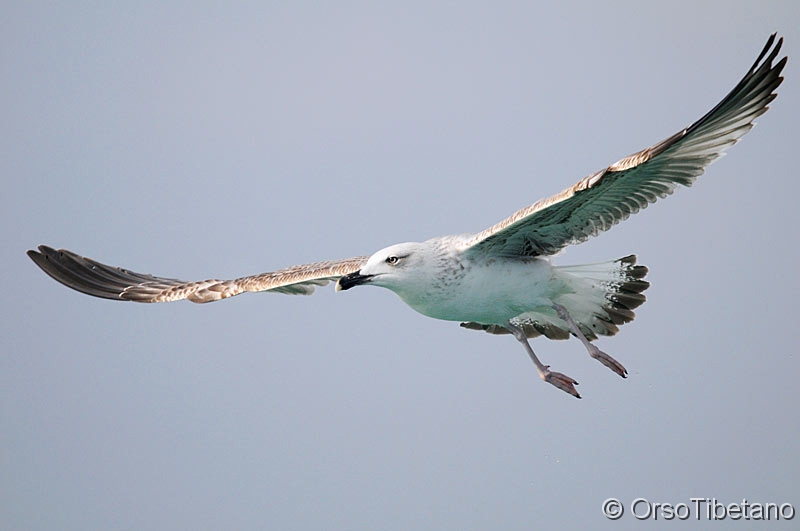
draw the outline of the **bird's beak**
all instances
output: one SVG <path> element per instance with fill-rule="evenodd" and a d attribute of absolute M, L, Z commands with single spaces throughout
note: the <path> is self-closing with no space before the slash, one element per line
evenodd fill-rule
<path fill-rule="evenodd" d="M 356 271 L 347 275 L 340 277 L 336 284 L 335 288 L 336 292 L 349 289 L 355 286 L 363 284 L 368 282 L 372 279 L 374 275 L 362 275 L 360 271 Z"/>

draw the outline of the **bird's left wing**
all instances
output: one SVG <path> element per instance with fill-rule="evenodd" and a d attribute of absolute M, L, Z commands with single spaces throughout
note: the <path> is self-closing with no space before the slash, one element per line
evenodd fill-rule
<path fill-rule="evenodd" d="M 210 302 L 227 298 L 246 292 L 270 291 L 288 294 L 312 294 L 315 286 L 325 285 L 330 281 L 358 270 L 366 261 L 368 257 L 358 257 L 336 261 L 327 261 L 295 266 L 271 272 L 229 280 L 208 280 L 192 282 L 137 273 L 121 268 L 106 265 L 63 249 L 57 250 L 41 244 L 38 251 L 29 250 L 27 254 L 44 272 L 59 282 L 75 290 L 92 296 L 114 300 L 125 300 L 139 302 L 167 302 L 185 299 L 198 303 Z"/>
<path fill-rule="evenodd" d="M 525 256 L 553 255 L 568 245 L 581 242 L 609 228 L 660 198 L 671 194 L 679 185 L 690 186 L 709 164 L 719 157 L 753 127 L 753 120 L 765 112 L 776 95 L 775 91 L 783 79 L 780 75 L 787 61 L 786 56 L 773 65 L 783 42 L 773 34 L 749 71 L 730 93 L 714 108 L 694 124 L 659 143 L 623 159 L 605 169 L 587 177 L 560 193 L 520 210 L 501 222 L 464 240 L 461 251 L 468 254 L 481 253 L 512 257 Z"/>

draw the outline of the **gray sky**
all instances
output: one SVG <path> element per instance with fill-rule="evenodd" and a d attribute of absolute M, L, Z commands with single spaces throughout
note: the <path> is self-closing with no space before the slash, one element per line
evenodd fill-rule
<path fill-rule="evenodd" d="M 0 529 L 547 529 L 562 525 L 596 529 L 641 528 L 629 511 L 615 523 L 600 514 L 603 499 L 689 504 L 690 497 L 800 504 L 797 324 L 797 148 L 800 95 L 794 57 L 800 57 L 800 3 L 790 2 L 582 3 L 547 8 L 521 3 L 347 4 L 282 4 L 112 3 L 11 3 L 0 23 L 3 105 L 0 150 L 3 297 L 0 303 Z M 90 298 L 61 287 L 41 273 L 23 252 L 43 242 L 137 271 L 188 279 L 229 278 L 311 261 L 366 254 L 392 243 L 483 229 L 524 205 L 559 191 L 589 173 L 671 134 L 704 114 L 734 86 L 774 30 L 783 33 L 790 60 L 778 98 L 752 131 L 689 190 L 684 189 L 602 236 L 563 253 L 558 264 L 602 261 L 635 252 L 650 269 L 648 302 L 618 336 L 598 343 L 630 370 L 625 382 L 590 358 L 578 341 L 533 341 L 542 360 L 580 381 L 581 402 L 541 382 L 522 348 L 511 338 L 490 336 L 417 315 L 386 290 L 364 288 L 336 294 L 329 287 L 310 297 L 251 294 L 216 304 L 135 305 Z"/>

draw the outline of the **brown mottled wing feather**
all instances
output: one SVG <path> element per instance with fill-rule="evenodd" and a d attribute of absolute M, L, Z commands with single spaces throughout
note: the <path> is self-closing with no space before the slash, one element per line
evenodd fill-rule
<path fill-rule="evenodd" d="M 540 323 L 532 321 L 516 319 L 512 319 L 512 322 L 523 330 L 527 338 L 531 339 L 543 335 L 550 339 L 566 339 L 570 337 L 570 331 L 551 323 Z M 512 333 L 508 329 L 500 325 L 489 325 L 472 322 L 461 322 L 460 326 L 467 329 L 474 330 L 482 330 L 488 333 L 498 335 L 503 335 Z"/>
<path fill-rule="evenodd" d="M 272 291 L 289 294 L 312 294 L 315 286 L 321 286 L 344 275 L 358 270 L 366 261 L 368 257 L 359 257 L 337 261 L 328 261 L 291 267 L 272 272 L 230 280 L 210 280 L 191 282 L 137 273 L 121 268 L 106 265 L 66 250 L 58 250 L 42 245 L 38 251 L 28 250 L 28 255 L 45 273 L 66 286 L 92 296 L 115 300 L 126 300 L 138 302 L 167 302 L 185 299 L 198 303 L 210 302 L 227 298 L 246 292 Z"/>
<path fill-rule="evenodd" d="M 659 143 L 621 160 L 605 169 L 583 179 L 573 186 L 554 196 L 522 209 L 503 221 L 465 240 L 463 252 L 516 256 L 553 255 L 568 245 L 581 242 L 609 228 L 660 198 L 671 194 L 679 185 L 690 186 L 706 167 L 719 157 L 753 127 L 753 120 L 765 112 L 776 95 L 775 91 L 783 79 L 780 75 L 787 61 L 786 56 L 773 65 L 783 42 L 773 34 L 747 74 L 721 102 L 694 124 Z"/>

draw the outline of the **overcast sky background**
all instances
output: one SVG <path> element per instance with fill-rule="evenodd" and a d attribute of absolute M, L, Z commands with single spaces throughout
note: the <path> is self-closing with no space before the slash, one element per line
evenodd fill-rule
<path fill-rule="evenodd" d="M 0 133 L 2 272 L 0 379 L 0 530 L 97 529 L 640 529 L 627 507 L 634 498 L 677 504 L 695 497 L 800 504 L 797 230 L 799 87 L 800 2 L 565 3 L 559 7 L 522 3 L 377 3 L 11 2 L 0 22 L 3 106 Z M 329 285 L 310 298 L 258 293 L 211 305 L 140 305 L 96 299 L 65 289 L 39 271 L 24 253 L 42 242 L 138 271 L 191 280 L 235 277 L 317 260 L 367 254 L 393 243 L 483 229 L 516 209 L 560 190 L 601 167 L 664 138 L 700 117 L 737 83 L 774 30 L 783 33 L 790 60 L 779 96 L 757 127 L 696 183 L 600 237 L 565 252 L 557 264 L 596 262 L 635 253 L 650 268 L 648 302 L 618 336 L 598 342 L 630 370 L 626 381 L 589 358 L 579 341 L 533 341 L 542 361 L 580 381 L 581 401 L 541 382 L 523 349 L 512 338 L 491 336 L 417 315 L 387 290 L 363 288 L 336 294 Z M 627 505 L 621 521 L 610 522 L 601 515 L 601 502 L 613 496 Z M 732 524 L 693 521 L 693 528 L 727 528 Z"/>

